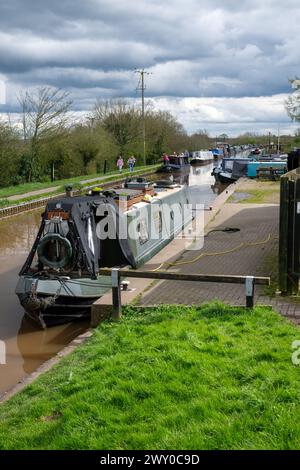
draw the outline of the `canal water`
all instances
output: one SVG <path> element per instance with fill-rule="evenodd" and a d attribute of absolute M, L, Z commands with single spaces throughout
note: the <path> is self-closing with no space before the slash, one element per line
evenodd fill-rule
<path fill-rule="evenodd" d="M 40 222 L 41 209 L 32 212 L 22 214 L 0 221 L 0 297 L 1 301 L 0 308 L 0 395 L 15 385 L 28 374 L 34 371 L 44 362 L 54 355 L 88 327 L 87 322 L 69 324 L 50 328 L 46 330 L 42 330 L 24 317 L 24 313 L 14 292 L 20 270 L 35 239 Z M 196 193 L 197 202 L 202 203 L 208 206 L 225 187 L 216 185 L 214 178 L 211 174 L 213 163 L 199 167 L 191 167 L 188 171 L 172 174 L 177 182 L 189 184 Z M 5 348 L 6 355 L 3 354 Z"/>

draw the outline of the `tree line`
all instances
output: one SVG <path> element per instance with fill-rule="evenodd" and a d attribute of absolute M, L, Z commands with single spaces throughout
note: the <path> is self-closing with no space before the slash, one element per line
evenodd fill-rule
<path fill-rule="evenodd" d="M 143 164 L 142 118 L 140 107 L 133 102 L 125 99 L 97 100 L 90 114 L 80 121 L 72 112 L 72 102 L 68 93 L 62 90 L 49 87 L 42 87 L 30 91 L 26 91 L 18 96 L 20 108 L 19 122 L 15 123 L 0 121 L 0 187 L 35 181 L 45 181 L 102 172 L 106 160 L 108 170 L 116 170 L 116 161 L 119 155 L 126 159 L 133 154 L 139 164 Z M 146 143 L 147 164 L 159 163 L 163 153 L 183 152 L 187 148 L 189 151 L 212 148 L 219 139 L 233 145 L 251 143 L 267 146 L 270 141 L 270 135 L 260 135 L 249 132 L 235 138 L 230 138 L 225 134 L 212 138 L 206 130 L 200 130 L 189 136 L 180 122 L 169 112 L 155 110 L 148 104 L 145 113 Z M 289 115 L 295 121 L 300 121 L 300 79 L 291 80 L 294 91 L 286 102 L 286 108 Z M 281 140 L 287 151 L 291 146 L 300 144 L 299 131 L 295 137 L 283 136 Z"/>
<path fill-rule="evenodd" d="M 106 159 L 106 167 L 111 171 L 116 169 L 116 160 L 120 154 L 126 159 L 133 154 L 139 164 L 143 164 L 142 122 L 140 108 L 134 103 L 124 99 L 98 100 L 90 114 L 80 121 L 72 112 L 72 102 L 68 93 L 62 90 L 48 87 L 43 87 L 30 91 L 26 91 L 18 96 L 20 106 L 19 123 L 0 122 L 0 187 L 27 182 L 51 180 L 102 172 Z M 200 131 L 189 136 L 181 124 L 169 112 L 157 111 L 148 106 L 145 115 L 147 164 L 159 163 L 163 153 L 179 152 L 190 149 L 208 148 L 213 142 L 205 131 Z"/>

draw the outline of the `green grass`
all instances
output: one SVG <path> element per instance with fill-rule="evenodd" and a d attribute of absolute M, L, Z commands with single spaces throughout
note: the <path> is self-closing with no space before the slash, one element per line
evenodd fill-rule
<path fill-rule="evenodd" d="M 250 189 L 246 191 L 250 196 L 247 198 L 241 200 L 240 202 L 243 203 L 261 203 L 278 202 L 277 194 L 275 193 L 274 195 L 274 191 L 270 189 L 258 190 Z"/>
<path fill-rule="evenodd" d="M 63 193 L 65 194 L 64 190 L 61 186 L 58 190 L 50 192 L 46 192 L 38 196 L 37 195 L 33 196 L 29 196 L 24 198 L 20 197 L 20 199 L 15 200 L 11 201 L 6 199 L 0 200 L 0 208 L 10 207 L 20 205 L 20 204 L 47 198 L 48 197 L 53 197 Z"/>
<path fill-rule="evenodd" d="M 8 206 L 11 204 L 11 201 L 7 200 L 8 199 L 4 199 L 0 200 L 0 209 Z"/>
<path fill-rule="evenodd" d="M 78 183 L 83 180 L 91 179 L 100 177 L 98 179 L 104 178 L 108 175 L 118 175 L 118 173 L 115 169 L 114 171 L 109 172 L 104 175 L 103 173 L 99 173 L 74 177 L 66 179 L 56 180 L 53 182 L 49 181 L 43 182 L 38 182 L 21 184 L 7 187 L 3 188 L 0 188 L 0 198 L 4 198 L 15 195 L 21 195 L 30 192 L 42 189 L 45 189 L 57 186 L 62 186 L 64 189 L 64 185 L 71 183 Z M 156 165 L 141 166 L 135 168 L 135 173 L 141 170 L 148 170 L 155 169 L 162 164 L 158 164 Z M 122 175 L 127 175 L 131 172 L 127 171 L 123 171 Z"/>
<path fill-rule="evenodd" d="M 291 363 L 291 343 L 300 337 L 300 329 L 267 308 L 246 309 L 228 307 L 218 303 L 201 307 L 162 306 L 155 309 L 138 310 L 127 307 L 126 315 L 120 323 L 105 322 L 95 332 L 92 338 L 27 388 L 0 407 L 0 449 L 300 449 L 300 400 L 299 385 L 300 369 Z"/>
<path fill-rule="evenodd" d="M 262 182 L 257 180 L 253 181 L 254 188 L 249 187 L 252 182 L 248 181 L 245 186 L 242 190 L 237 190 L 230 198 L 230 202 L 241 203 L 275 203 L 279 203 L 280 199 L 280 182 L 268 182 L 270 181 Z M 238 199 L 238 194 L 240 193 L 245 194 L 245 198 Z M 237 195 L 235 198 L 235 194 Z"/>
<path fill-rule="evenodd" d="M 81 176 L 73 179 L 56 181 L 55 184 L 45 184 L 45 190 L 46 191 L 39 195 L 34 195 L 26 197 L 21 197 L 28 192 L 32 191 L 33 189 L 20 193 L 16 192 L 15 195 L 20 194 L 20 198 L 15 200 L 0 199 L 0 209 L 6 207 L 18 205 L 22 203 L 45 198 L 49 196 L 54 196 L 61 193 L 65 193 L 65 185 L 59 186 L 58 183 L 74 183 L 72 188 L 76 190 L 80 189 L 84 190 L 84 189 L 93 185 L 97 185 L 97 180 L 92 182 L 84 183 L 79 182 L 89 178 Z M 118 181 L 123 179 L 131 174 L 129 170 L 124 172 L 120 175 L 119 173 L 107 174 L 109 176 L 98 175 L 93 176 L 95 177 L 99 176 L 98 184 L 105 183 L 112 181 Z M 137 167 L 134 172 L 134 175 L 136 175 L 152 169 L 154 170 L 160 165 L 155 165 L 153 166 L 141 167 Z M 57 186 L 59 187 L 55 191 L 47 192 L 47 188 Z M 13 187 L 9 188 L 3 188 L 3 190 L 0 189 L 0 193 L 6 189 L 9 190 Z M 45 183 L 32 183 L 32 185 L 44 184 Z M 21 191 L 18 186 L 14 186 L 14 187 Z M 40 189 L 42 188 L 36 188 L 33 190 Z M 24 187 L 27 185 L 19 185 Z"/>

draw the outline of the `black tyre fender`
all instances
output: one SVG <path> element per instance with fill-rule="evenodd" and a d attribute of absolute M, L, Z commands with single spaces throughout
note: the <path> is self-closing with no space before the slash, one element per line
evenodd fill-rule
<path fill-rule="evenodd" d="M 51 268 L 58 269 L 63 267 L 68 264 L 72 257 L 73 251 L 71 242 L 65 237 L 57 233 L 48 233 L 43 237 L 38 246 L 37 251 L 38 256 L 39 260 L 42 264 L 47 266 Z M 61 260 L 57 261 L 52 261 L 48 259 L 44 252 L 45 246 L 51 241 L 57 241 L 65 246 L 66 250 L 66 254 Z"/>

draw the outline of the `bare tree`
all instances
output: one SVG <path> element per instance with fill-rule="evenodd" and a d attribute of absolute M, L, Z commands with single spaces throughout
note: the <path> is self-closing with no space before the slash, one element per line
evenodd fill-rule
<path fill-rule="evenodd" d="M 193 150 L 206 149 L 210 148 L 213 144 L 213 142 L 209 135 L 208 131 L 205 129 L 199 129 L 189 137 L 191 148 Z"/>
<path fill-rule="evenodd" d="M 17 97 L 21 107 L 23 138 L 27 146 L 28 168 L 28 181 L 32 180 L 33 175 L 39 164 L 39 144 L 47 139 L 51 139 L 60 135 L 66 128 L 68 120 L 68 115 L 72 102 L 69 98 L 69 93 L 59 89 L 47 87 L 43 87 L 35 90 L 22 93 Z"/>
<path fill-rule="evenodd" d="M 294 90 L 290 96 L 289 96 L 285 102 L 285 107 L 288 114 L 291 119 L 295 121 L 300 121 L 300 79 L 296 77 L 297 78 L 289 80 Z"/>
<path fill-rule="evenodd" d="M 134 106 L 124 99 L 113 99 L 104 101 L 98 100 L 95 105 L 92 116 L 92 119 L 103 126 L 106 131 L 110 133 L 119 149 L 119 153 L 123 154 L 129 144 L 135 143 L 140 133 L 140 113 Z"/>

